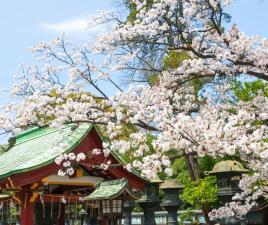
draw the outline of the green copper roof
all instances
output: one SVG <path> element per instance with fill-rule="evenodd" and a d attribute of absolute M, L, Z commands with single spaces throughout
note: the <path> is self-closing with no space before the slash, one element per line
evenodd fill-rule
<path fill-rule="evenodd" d="M 98 183 L 98 184 L 95 191 L 93 192 L 88 196 L 83 199 L 88 200 L 102 200 L 113 199 L 119 197 L 121 194 L 126 193 L 128 194 L 128 197 L 135 199 L 137 198 L 135 197 L 131 191 L 128 186 L 128 181 L 125 179 L 121 179 L 119 180 L 105 181 Z"/>
<path fill-rule="evenodd" d="M 34 128 L 26 131 L 14 137 L 15 141 L 13 146 L 6 152 L 0 155 L 0 179 L 14 174 L 21 173 L 33 170 L 47 165 L 53 162 L 56 157 L 60 154 L 60 150 L 53 151 L 51 150 L 54 145 L 59 146 L 59 144 L 67 144 L 66 148 L 65 153 L 71 152 L 82 140 L 86 136 L 93 126 L 89 124 L 82 124 L 77 127 L 73 125 L 65 125 L 65 127 L 56 129 L 47 127 L 43 128 Z"/>

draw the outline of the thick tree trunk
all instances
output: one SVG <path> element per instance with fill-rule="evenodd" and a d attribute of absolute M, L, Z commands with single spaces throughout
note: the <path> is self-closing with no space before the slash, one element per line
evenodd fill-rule
<path fill-rule="evenodd" d="M 186 162 L 189 173 L 192 180 L 192 181 L 196 181 L 200 179 L 200 177 L 198 171 L 198 166 L 197 155 L 194 153 L 190 154 L 185 155 Z M 207 225 L 212 225 L 211 221 L 209 219 L 208 213 L 209 213 L 206 207 L 204 206 L 203 205 L 202 210 L 203 214 Z"/>

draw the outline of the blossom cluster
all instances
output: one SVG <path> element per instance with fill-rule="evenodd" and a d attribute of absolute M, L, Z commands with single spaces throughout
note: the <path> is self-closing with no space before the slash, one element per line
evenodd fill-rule
<path fill-rule="evenodd" d="M 67 175 L 71 176 L 73 175 L 75 171 L 73 167 L 72 168 L 73 161 L 79 162 L 85 160 L 86 158 L 85 154 L 84 153 L 80 153 L 76 155 L 72 152 L 68 154 L 65 154 L 67 153 L 62 154 L 57 157 L 56 156 L 55 163 L 58 165 L 62 165 L 63 167 L 63 169 L 61 169 L 58 171 L 58 175 L 60 176 L 64 176 Z"/>

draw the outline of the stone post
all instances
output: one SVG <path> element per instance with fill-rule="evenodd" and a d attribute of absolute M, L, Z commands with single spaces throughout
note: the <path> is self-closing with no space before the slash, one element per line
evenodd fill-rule
<path fill-rule="evenodd" d="M 132 219 L 131 215 L 132 211 L 133 210 L 135 206 L 135 202 L 133 201 L 125 201 L 124 204 L 124 209 L 123 213 L 124 225 L 132 225 Z"/>

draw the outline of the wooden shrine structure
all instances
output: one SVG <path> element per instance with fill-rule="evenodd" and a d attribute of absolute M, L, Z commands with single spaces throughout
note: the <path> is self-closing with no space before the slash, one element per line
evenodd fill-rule
<path fill-rule="evenodd" d="M 101 181 L 108 181 L 126 178 L 131 191 L 139 191 L 143 189 L 145 181 L 137 175 L 129 172 L 124 167 L 120 157 L 113 155 L 109 156 L 112 166 L 105 170 L 97 167 L 105 161 L 103 154 L 95 155 L 91 154 L 94 148 L 102 149 L 102 140 L 97 128 L 89 124 L 80 124 L 79 126 L 69 125 L 59 129 L 46 127 L 44 128 L 34 128 L 20 134 L 12 138 L 8 149 L 0 154 L 0 224 L 41 225 L 61 225 L 70 224 L 70 219 L 76 219 L 79 214 L 91 214 L 95 220 L 90 224 L 105 224 L 105 222 L 96 220 L 98 212 L 96 206 L 92 203 L 83 201 L 84 197 L 90 195 L 95 189 L 97 183 Z M 84 161 L 75 163 L 76 170 L 74 175 L 61 177 L 57 175 L 58 171 L 62 166 L 57 165 L 54 161 L 57 156 L 61 153 L 68 154 L 72 152 L 76 154 L 81 153 L 85 153 L 87 157 Z M 60 147 L 64 144 L 64 148 Z"/>

